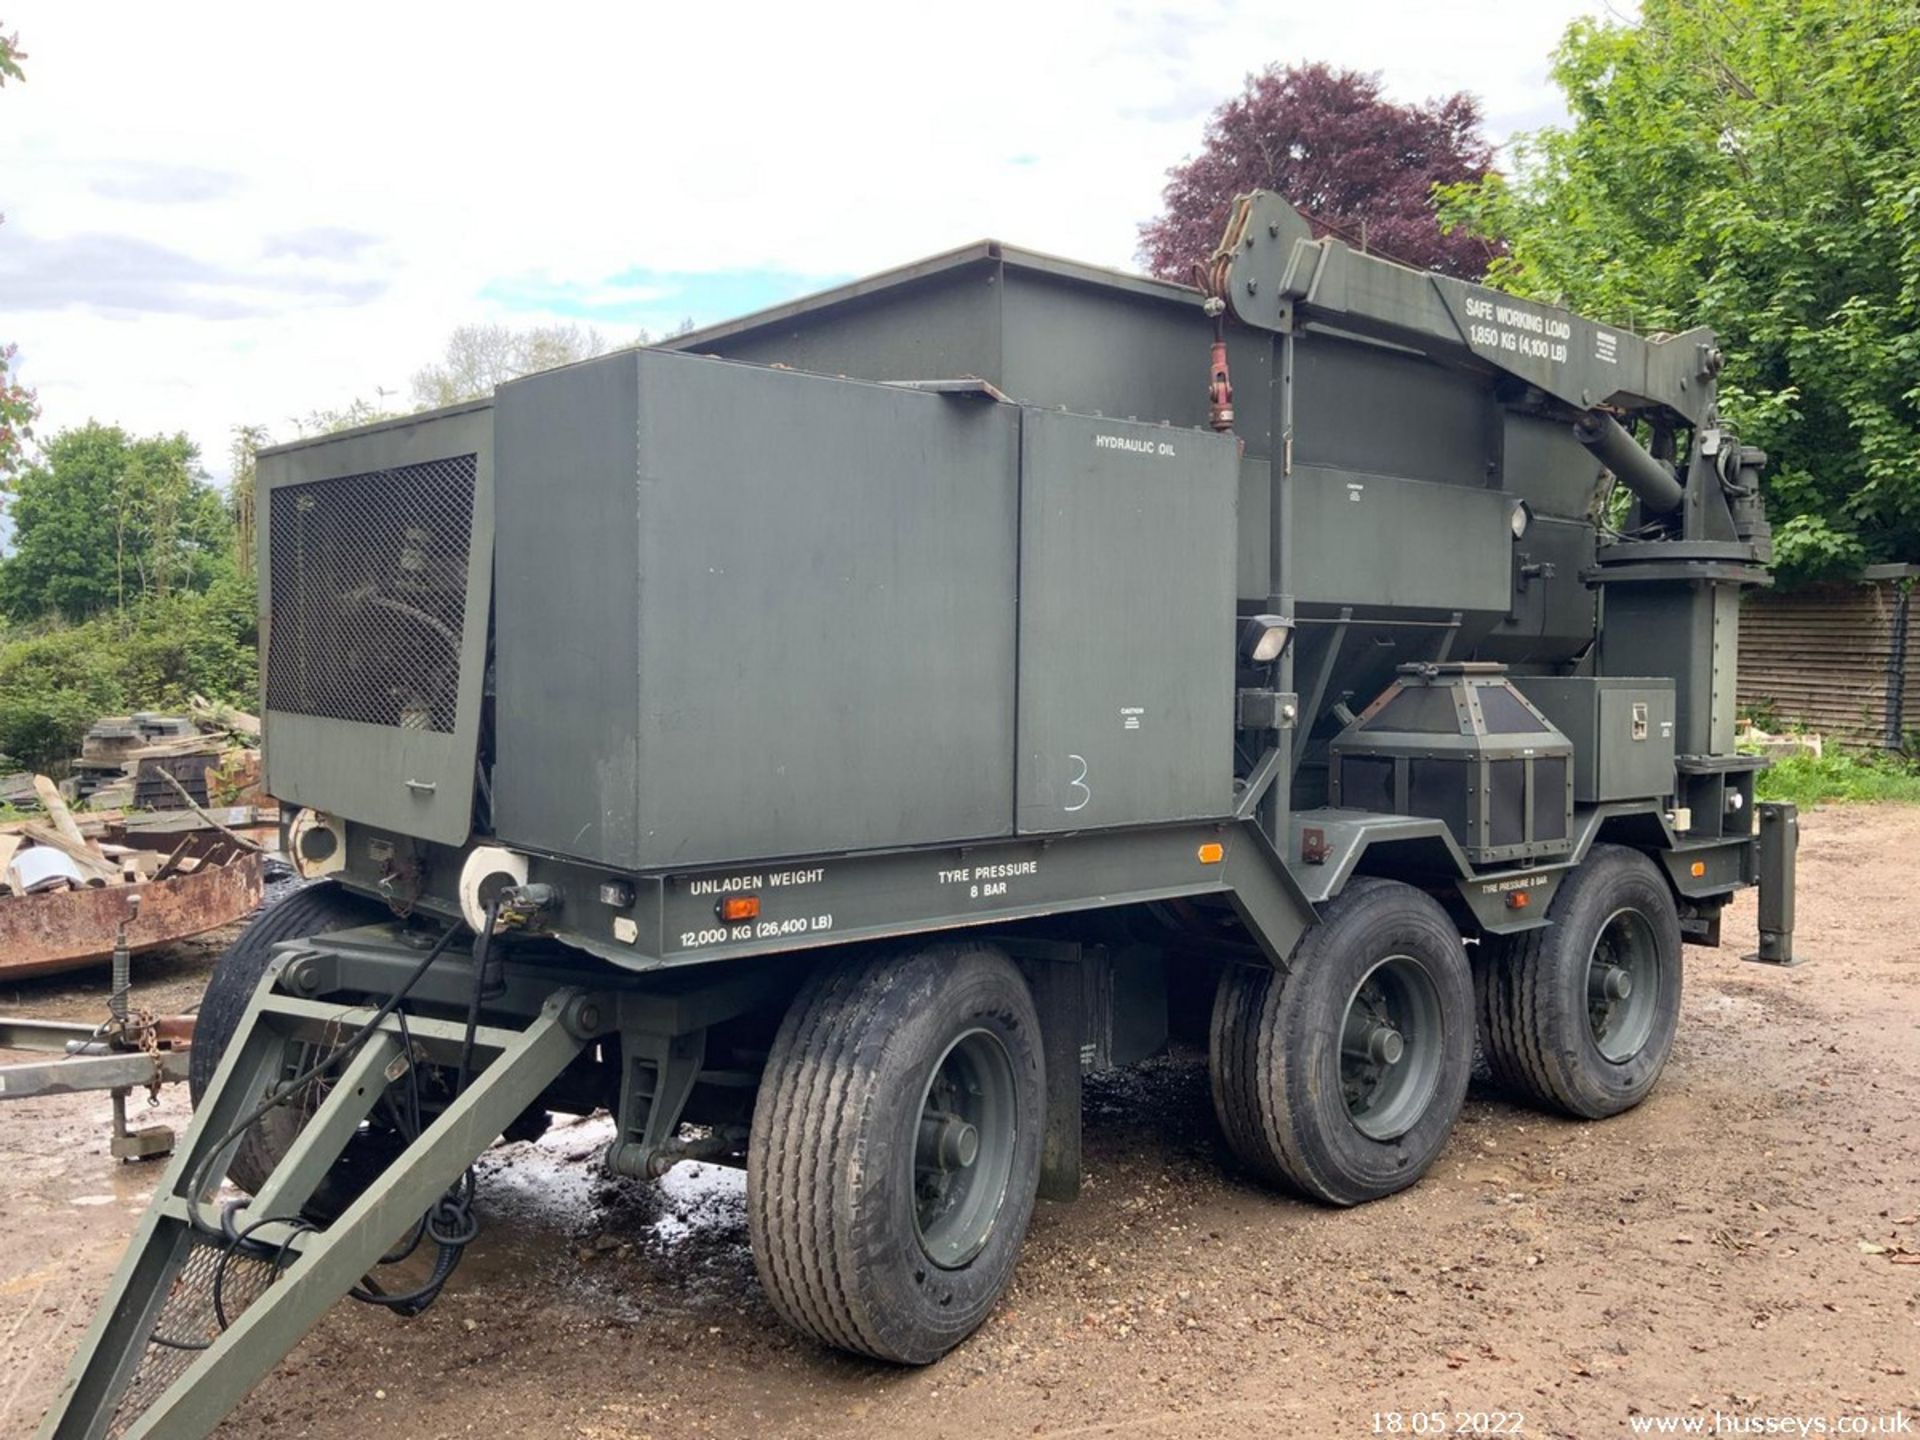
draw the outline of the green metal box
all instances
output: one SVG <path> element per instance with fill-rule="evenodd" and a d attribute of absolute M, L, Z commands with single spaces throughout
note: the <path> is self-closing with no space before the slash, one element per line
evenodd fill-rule
<path fill-rule="evenodd" d="M 1229 436 L 1016 407 L 978 387 L 943 393 L 651 350 L 617 355 L 503 385 L 496 402 L 497 501 L 494 828 L 502 844 L 635 871 L 975 841 L 1230 814 L 1237 448 Z"/>
<path fill-rule="evenodd" d="M 1684 756 L 1724 755 L 1734 751 L 1738 639 L 1739 589 L 1708 573 L 1690 575 L 1683 571 L 1676 575 L 1651 574 L 1646 579 L 1610 577 L 1605 592 L 1605 625 L 1598 652 L 1598 668 L 1621 677 L 1636 669 L 1651 668 L 1674 677 L 1678 729 L 1675 751 Z"/>
<path fill-rule="evenodd" d="M 661 352 L 631 351 L 513 382 L 497 392 L 496 833 L 505 844 L 633 870 L 997 837 L 1012 830 L 1019 410 L 1007 405 Z"/>
<path fill-rule="evenodd" d="M 1578 804 L 1670 797 L 1675 786 L 1675 687 L 1672 679 L 1632 677 L 1517 677 L 1513 680 L 1525 697 L 1574 742 L 1574 798 Z"/>
<path fill-rule="evenodd" d="M 1239 458 L 1233 438 L 1199 430 L 1134 424 L 1027 408 L 1023 413 L 1021 492 L 1017 828 L 1024 835 L 1226 815 L 1233 809 L 1234 547 Z"/>
<path fill-rule="evenodd" d="M 1325 606 L 1380 607 L 1395 611 L 1475 611 L 1493 615 L 1509 605 L 1513 543 L 1506 524 L 1512 499 L 1497 490 L 1302 465 L 1295 472 L 1294 520 L 1304 541 L 1297 554 L 1300 593 Z"/>

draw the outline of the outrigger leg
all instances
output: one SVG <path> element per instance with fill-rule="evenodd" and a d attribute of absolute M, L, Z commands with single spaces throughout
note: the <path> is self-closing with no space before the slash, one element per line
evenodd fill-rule
<path fill-rule="evenodd" d="M 275 989 L 288 957 L 271 963 L 39 1432 L 43 1440 L 117 1440 L 205 1436 L 333 1304 L 358 1285 L 460 1179 L 470 1164 L 539 1097 L 588 1042 L 613 1029 L 616 1007 L 609 998 L 576 988 L 556 989 L 524 1028 L 481 1025 L 473 1030 L 456 1020 L 299 998 Z M 475 1075 L 334 1221 L 321 1225 L 301 1217 L 316 1189 L 390 1087 L 406 1084 L 411 1065 L 456 1066 L 470 1052 Z M 219 1208 L 208 1205 L 238 1143 L 237 1126 L 312 1054 L 324 1052 L 367 1025 L 368 1037 L 329 1070 L 327 1093 L 258 1192 L 222 1233 Z"/>

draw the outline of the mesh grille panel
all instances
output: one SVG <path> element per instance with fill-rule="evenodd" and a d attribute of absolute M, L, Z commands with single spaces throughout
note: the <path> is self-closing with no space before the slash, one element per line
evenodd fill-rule
<path fill-rule="evenodd" d="M 1478 844 L 1471 822 L 1475 762 L 1468 759 L 1444 759 L 1416 757 L 1409 761 L 1409 794 L 1404 813 L 1435 818 L 1443 821 L 1465 848 Z"/>
<path fill-rule="evenodd" d="M 1410 686 L 1404 688 L 1375 715 L 1359 728 L 1368 731 L 1457 735 L 1463 733 L 1464 727 L 1451 689 L 1439 687 Z"/>
<path fill-rule="evenodd" d="M 1488 791 L 1486 799 L 1490 815 L 1489 844 L 1496 847 L 1518 845 L 1525 841 L 1526 808 L 1525 803 L 1526 769 L 1528 760 L 1493 760 L 1488 767 Z"/>
<path fill-rule="evenodd" d="M 477 457 L 471 454 L 338 479 L 278 487 L 271 492 L 267 705 L 270 709 L 363 723 L 450 733 L 455 724 Z"/>
<path fill-rule="evenodd" d="M 1540 757 L 1534 761 L 1535 781 L 1533 838 L 1538 841 L 1562 841 L 1567 839 L 1569 830 L 1566 769 L 1568 762 L 1566 757 Z"/>
<path fill-rule="evenodd" d="M 1340 774 L 1341 784 L 1341 807 L 1391 814 L 1395 810 L 1393 793 L 1394 765 L 1393 759 L 1361 756 L 1343 757 Z"/>
<path fill-rule="evenodd" d="M 212 1298 L 222 1247 L 194 1237 L 190 1240 L 187 1259 L 175 1278 L 152 1334 L 173 1342 L 167 1345 L 150 1340 L 133 1378 L 122 1395 L 107 1433 L 114 1438 L 124 1433 L 198 1358 L 199 1350 L 221 1333 Z M 230 1324 L 277 1278 L 278 1267 L 267 1261 L 239 1254 L 229 1256 L 220 1285 L 222 1306 Z"/>
<path fill-rule="evenodd" d="M 1503 685 L 1486 685 L 1478 687 L 1479 698 L 1488 733 L 1496 735 L 1543 733 L 1547 728 L 1511 689 Z"/>

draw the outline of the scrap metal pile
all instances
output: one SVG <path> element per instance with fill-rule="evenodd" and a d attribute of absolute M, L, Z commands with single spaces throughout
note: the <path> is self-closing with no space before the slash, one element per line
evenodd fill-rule
<path fill-rule="evenodd" d="M 7 787 L 16 806 L 36 805 L 44 816 L 0 822 L 0 975 L 19 976 L 55 971 L 106 957 L 122 933 L 132 950 L 139 951 L 214 929 L 252 912 L 262 896 L 260 825 L 274 816 L 249 804 L 210 808 L 208 801 L 222 797 L 216 778 L 226 774 L 242 789 L 257 788 L 257 753 L 234 741 L 259 731 L 251 716 L 214 714 L 209 706 L 201 731 L 191 720 L 149 715 L 110 718 L 93 727 L 66 789 L 96 802 L 116 798 L 152 807 L 141 811 L 114 809 L 75 812 L 61 788 L 42 775 L 20 776 Z"/>

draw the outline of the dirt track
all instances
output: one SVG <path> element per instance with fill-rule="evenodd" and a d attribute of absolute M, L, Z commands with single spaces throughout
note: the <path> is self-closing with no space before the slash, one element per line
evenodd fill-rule
<path fill-rule="evenodd" d="M 403 1323 L 354 1305 L 340 1305 L 219 1432 L 224 1436 L 780 1436 L 933 1437 L 1392 1433 L 1389 1413 L 1473 1411 L 1519 1413 L 1523 1435 L 1621 1436 L 1634 1415 L 1835 1417 L 1920 1412 L 1920 1262 L 1920 1168 L 1920 809 L 1846 808 L 1805 818 L 1798 945 L 1816 963 L 1787 972 L 1740 963 L 1754 941 L 1751 896 L 1730 911 L 1724 950 L 1690 950 L 1683 1026 L 1665 1080 L 1641 1109 L 1596 1127 L 1544 1118 L 1476 1090 L 1443 1160 L 1411 1193 L 1352 1212 L 1331 1213 L 1270 1196 L 1231 1173 L 1216 1140 L 1199 1057 L 1164 1060 L 1089 1087 L 1087 1195 L 1075 1206 L 1041 1206 L 1010 1297 L 979 1334 L 938 1367 L 906 1373 L 828 1353 L 783 1331 L 758 1295 L 737 1174 L 683 1166 L 659 1189 L 600 1181 L 593 1162 L 605 1129 L 590 1122 L 493 1152 L 483 1164 L 483 1234 L 445 1299 L 423 1319 Z M 106 1158 L 105 1097 L 63 1097 L 0 1109 L 0 1436 L 31 1433 L 156 1175 Z M 0 1009 L 46 1014 L 87 1012 L 102 1002 L 99 975 L 0 991 Z M 204 947 L 149 966 L 137 979 L 155 1009 L 189 1003 L 207 959 Z M 184 1125 L 184 1097 L 170 1093 L 159 1115 Z"/>

